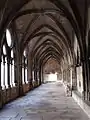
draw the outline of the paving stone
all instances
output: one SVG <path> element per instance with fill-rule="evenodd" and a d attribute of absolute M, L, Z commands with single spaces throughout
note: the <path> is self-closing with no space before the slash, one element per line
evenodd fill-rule
<path fill-rule="evenodd" d="M 2 117 L 4 118 L 0 118 L 0 120 L 11 120 L 11 118 L 10 118 Z"/>
<path fill-rule="evenodd" d="M 12 102 L 6 105 L 2 111 L 0 113 L 0 120 L 89 120 L 89 119 L 82 109 L 77 104 L 72 97 L 67 97 L 65 94 L 64 86 L 59 82 L 50 83 L 44 84 L 34 90 L 27 93 L 27 95 Z"/>
<path fill-rule="evenodd" d="M 9 120 L 21 120 L 21 118 L 12 118 Z"/>
<path fill-rule="evenodd" d="M 10 109 L 2 111 L 0 113 L 0 117 L 4 118 L 5 117 L 10 118 L 8 117 L 12 118 L 10 117 L 16 117 L 18 114 L 18 112 L 17 112 L 12 109 L 8 110 Z"/>

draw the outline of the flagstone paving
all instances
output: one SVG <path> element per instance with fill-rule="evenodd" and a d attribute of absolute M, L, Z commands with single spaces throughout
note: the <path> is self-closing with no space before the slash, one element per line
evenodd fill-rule
<path fill-rule="evenodd" d="M 52 82 L 54 83 L 50 83 L 44 84 L 32 91 L 31 91 L 25 96 L 14 101 L 6 105 L 0 112 L 0 120 L 89 120 L 88 116 L 84 113 L 84 112 L 74 100 L 72 97 L 67 97 L 65 94 L 64 86 L 59 82 Z"/>

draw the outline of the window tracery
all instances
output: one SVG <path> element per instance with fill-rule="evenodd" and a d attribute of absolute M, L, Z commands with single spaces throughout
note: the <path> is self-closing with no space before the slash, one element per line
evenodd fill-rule
<path fill-rule="evenodd" d="M 14 50 L 13 41 L 11 37 L 11 35 L 9 29 L 6 29 L 6 35 L 5 39 L 3 43 L 2 49 L 1 64 L 1 83 L 2 89 L 7 89 L 7 88 L 15 86 L 15 85 L 14 78 L 15 80 L 14 71 L 14 65 L 15 67 L 14 62 Z"/>

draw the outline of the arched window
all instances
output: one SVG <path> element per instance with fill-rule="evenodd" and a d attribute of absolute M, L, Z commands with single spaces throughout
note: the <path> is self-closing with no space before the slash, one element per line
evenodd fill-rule
<path fill-rule="evenodd" d="M 8 46 L 10 47 L 12 42 L 11 37 L 11 35 L 8 29 L 6 29 L 6 38 Z"/>
<path fill-rule="evenodd" d="M 6 44 L 4 42 L 3 46 L 2 53 L 1 61 L 2 59 L 1 64 L 1 83 L 2 89 L 8 88 L 8 83 L 7 79 L 8 75 L 7 62 L 7 55 Z"/>
<path fill-rule="evenodd" d="M 14 52 L 13 48 L 14 50 L 13 41 L 11 38 L 11 35 L 9 30 L 7 28 L 6 30 L 6 38 L 4 42 L 3 43 L 2 50 L 1 65 L 1 83 L 2 89 L 5 89 L 6 88 L 15 86 L 14 77 Z"/>
<path fill-rule="evenodd" d="M 6 48 L 4 44 L 3 47 L 3 54 L 6 55 Z"/>

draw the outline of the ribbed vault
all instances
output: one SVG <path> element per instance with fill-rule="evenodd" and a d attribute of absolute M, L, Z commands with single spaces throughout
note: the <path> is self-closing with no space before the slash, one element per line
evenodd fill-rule
<path fill-rule="evenodd" d="M 86 55 L 87 50 L 87 45 L 86 36 L 88 31 L 87 30 L 87 14 L 88 9 L 87 9 L 90 3 L 89 0 L 58 0 L 14 0 L 16 1 L 8 0 L 2 0 L 4 1 L 0 1 L 0 55 L 2 55 L 3 51 L 3 46 L 6 40 L 6 30 L 7 28 L 10 32 L 13 40 L 14 41 L 12 46 L 14 46 L 9 49 L 11 50 L 13 48 L 15 52 L 14 53 L 15 64 L 16 70 L 17 68 L 20 73 L 20 77 L 19 74 L 17 79 L 22 79 L 22 75 L 21 71 L 23 67 L 28 68 L 29 74 L 30 79 L 32 79 L 32 76 L 36 77 L 35 79 L 37 79 L 37 73 L 38 73 L 40 78 L 43 70 L 43 66 L 51 59 L 53 59 L 58 62 L 63 73 L 75 67 L 75 66 L 82 65 L 84 71 L 85 68 L 85 74 L 83 71 L 83 75 L 86 80 L 85 75 L 88 76 L 87 73 L 87 66 L 84 62 L 88 59 Z M 76 49 L 78 50 L 75 50 L 75 44 L 77 44 Z M 8 56 L 10 56 L 9 52 L 8 51 Z M 22 83 L 21 81 L 20 84 Z"/>

